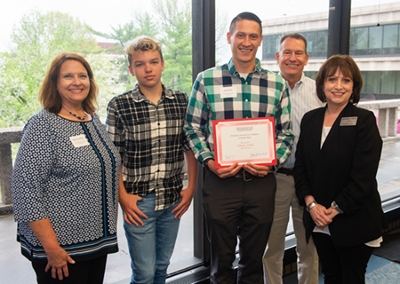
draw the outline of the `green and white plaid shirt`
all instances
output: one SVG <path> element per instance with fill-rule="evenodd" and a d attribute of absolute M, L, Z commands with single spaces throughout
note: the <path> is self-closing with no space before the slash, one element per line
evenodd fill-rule
<path fill-rule="evenodd" d="M 247 74 L 247 78 L 242 78 L 236 69 L 231 58 L 227 64 L 209 69 L 199 73 L 193 87 L 189 102 L 185 125 L 185 130 L 190 142 L 190 146 L 201 165 L 205 159 L 214 158 L 214 151 L 212 127 L 212 120 L 265 117 L 270 116 L 274 117 L 275 123 L 277 160 L 279 166 L 286 160 L 290 153 L 294 136 L 291 130 L 290 109 L 290 103 L 287 85 L 282 77 L 270 71 L 262 69 L 260 62 L 257 58 L 254 72 Z"/>

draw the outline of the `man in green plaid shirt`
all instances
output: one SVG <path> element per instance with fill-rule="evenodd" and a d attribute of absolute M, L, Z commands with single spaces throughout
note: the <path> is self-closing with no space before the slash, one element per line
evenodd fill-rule
<path fill-rule="evenodd" d="M 225 120 L 239 118 L 273 117 L 275 122 L 277 168 L 285 161 L 290 153 L 292 143 L 294 136 L 291 131 L 290 104 L 287 86 L 283 78 L 272 72 L 262 69 L 260 62 L 256 57 L 256 52 L 262 41 L 262 28 L 261 21 L 254 13 L 244 12 L 237 15 L 232 21 L 226 38 L 232 49 L 232 57 L 227 64 L 206 70 L 198 74 L 190 97 L 185 127 L 192 151 L 199 162 L 204 165 L 205 175 L 203 190 L 203 206 L 206 217 L 208 233 L 211 243 L 211 283 L 263 283 L 263 269 L 262 260 L 273 219 L 276 182 L 272 167 L 251 163 L 240 165 L 236 163 L 226 168 L 215 168 L 212 120 Z M 233 279 L 235 274 L 232 266 L 235 259 L 235 250 L 239 238 L 239 251 L 238 280 Z"/>

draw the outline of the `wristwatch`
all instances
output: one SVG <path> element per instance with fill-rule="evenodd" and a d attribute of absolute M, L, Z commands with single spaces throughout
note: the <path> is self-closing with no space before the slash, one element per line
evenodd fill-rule
<path fill-rule="evenodd" d="M 335 201 L 332 201 L 331 205 L 331 209 L 332 208 L 336 210 L 341 214 L 345 213 L 344 212 L 336 203 Z"/>
<path fill-rule="evenodd" d="M 309 213 L 310 211 L 314 206 L 318 204 L 315 200 L 313 201 L 308 205 L 307 204 L 306 209 Z"/>
<path fill-rule="evenodd" d="M 203 166 L 208 169 L 209 169 L 208 164 L 209 161 L 214 159 L 210 158 L 209 158 L 207 159 L 203 162 Z"/>

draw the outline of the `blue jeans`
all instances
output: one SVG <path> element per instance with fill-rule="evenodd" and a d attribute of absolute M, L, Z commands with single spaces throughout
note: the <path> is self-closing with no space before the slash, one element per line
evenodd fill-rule
<path fill-rule="evenodd" d="M 155 211 L 155 193 L 152 192 L 141 199 L 137 204 L 140 210 L 149 217 L 143 220 L 144 226 L 129 225 L 124 220 L 124 227 L 130 253 L 132 273 L 131 280 L 131 284 L 140 284 L 138 283 L 148 284 L 152 283 L 157 284 L 164 284 L 166 280 L 167 268 L 168 268 L 178 232 L 180 219 L 174 218 L 174 214 L 171 211 L 179 204 L 180 200 L 172 206 L 163 210 Z"/>

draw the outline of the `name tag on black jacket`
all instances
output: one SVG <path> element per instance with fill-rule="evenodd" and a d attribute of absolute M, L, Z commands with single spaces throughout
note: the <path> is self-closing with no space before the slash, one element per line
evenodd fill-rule
<path fill-rule="evenodd" d="M 354 126 L 358 123 L 357 122 L 358 117 L 354 116 L 356 117 L 342 117 L 340 122 L 340 126 Z"/>

